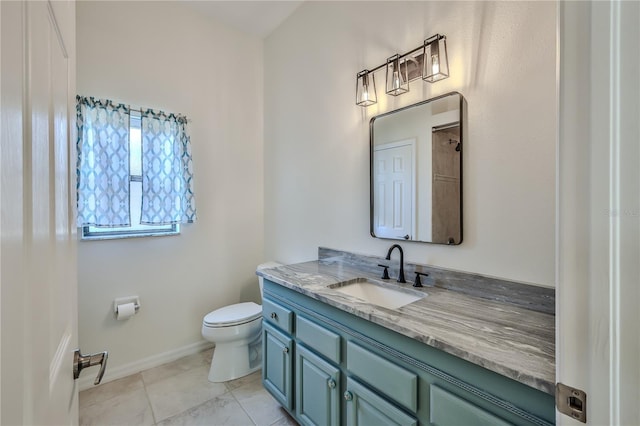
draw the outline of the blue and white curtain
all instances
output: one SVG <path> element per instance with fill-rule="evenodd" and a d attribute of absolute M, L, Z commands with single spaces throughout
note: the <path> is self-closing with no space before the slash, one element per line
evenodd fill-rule
<path fill-rule="evenodd" d="M 77 149 L 78 154 L 77 167 L 77 192 L 78 226 L 85 226 L 89 225 L 105 227 L 130 226 L 129 184 L 130 180 L 129 163 L 129 135 L 130 117 L 129 108 L 122 104 L 116 104 L 110 101 L 78 96 L 76 109 L 78 134 Z"/>
<path fill-rule="evenodd" d="M 192 159 L 190 145 L 190 139 L 186 132 L 186 117 L 148 109 L 142 112 L 141 124 L 142 130 L 142 211 L 141 224 L 152 224 L 188 223 L 196 221 L 196 212 L 193 187 L 193 180 Z"/>
<path fill-rule="evenodd" d="M 128 106 L 110 101 L 78 96 L 77 101 L 78 150 L 77 173 L 77 192 L 78 226 L 116 227 L 130 226 L 130 155 L 129 151 L 130 111 Z M 186 133 L 186 117 L 150 110 L 142 112 L 142 211 L 139 223 L 156 225 L 194 222 L 196 218 L 190 138 Z"/>

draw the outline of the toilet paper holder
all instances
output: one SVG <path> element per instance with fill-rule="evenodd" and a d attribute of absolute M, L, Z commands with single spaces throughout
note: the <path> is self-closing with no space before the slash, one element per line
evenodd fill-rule
<path fill-rule="evenodd" d="M 129 303 L 133 303 L 134 305 L 135 313 L 137 314 L 140 308 L 140 301 L 138 296 L 128 296 L 130 297 L 116 298 L 114 301 L 114 313 L 117 318 L 118 312 L 118 305 L 128 304 Z"/>

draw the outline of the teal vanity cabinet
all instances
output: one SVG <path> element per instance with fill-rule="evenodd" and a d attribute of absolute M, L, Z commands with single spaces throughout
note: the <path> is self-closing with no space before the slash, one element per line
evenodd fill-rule
<path fill-rule="evenodd" d="M 280 403 L 284 408 L 291 409 L 293 406 L 292 380 L 293 374 L 293 340 L 269 325 L 263 325 L 263 382 L 265 387 Z"/>
<path fill-rule="evenodd" d="M 340 392 L 341 374 L 339 366 L 341 358 L 341 336 L 316 322 L 298 313 L 295 320 L 296 351 L 294 388 L 295 386 L 295 415 L 300 423 L 306 425 L 339 425 L 341 416 L 341 396 Z"/>
<path fill-rule="evenodd" d="M 347 389 L 344 394 L 346 405 L 346 410 L 347 424 L 356 426 L 387 425 L 392 425 L 413 426 L 419 424 L 416 418 L 407 414 L 354 379 L 348 377 L 347 382 Z"/>
<path fill-rule="evenodd" d="M 296 403 L 295 414 L 301 424 L 308 425 L 340 425 L 340 390 L 339 386 L 341 375 L 339 368 L 326 361 L 301 344 L 296 347 L 295 388 Z"/>
<path fill-rule="evenodd" d="M 267 321 L 263 321 L 262 340 L 262 352 L 263 356 L 262 375 L 263 385 L 278 401 L 287 411 L 293 409 L 293 392 L 292 388 L 293 368 L 293 355 L 294 347 L 293 340 L 289 334 L 292 329 L 293 312 L 285 307 L 266 300 L 263 303 L 263 316 L 268 310 L 270 317 Z"/>
<path fill-rule="evenodd" d="M 390 361 L 359 345 L 356 340 L 350 339 L 346 341 L 346 364 L 348 377 L 344 398 L 346 402 L 346 420 L 348 425 L 396 425 L 409 426 L 419 424 L 416 415 L 418 404 L 418 375 Z M 395 407 L 400 404 L 400 408 Z"/>
<path fill-rule="evenodd" d="M 433 425 L 442 426 L 465 425 L 552 425 L 555 420 L 554 396 L 488 370 L 320 301 L 265 279 L 263 306 L 263 385 L 301 425 Z"/>

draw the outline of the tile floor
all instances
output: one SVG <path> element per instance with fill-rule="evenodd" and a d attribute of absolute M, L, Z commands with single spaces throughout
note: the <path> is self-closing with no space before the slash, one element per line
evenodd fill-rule
<path fill-rule="evenodd" d="M 136 425 L 184 425 L 291 426 L 298 425 L 262 387 L 260 371 L 245 377 L 224 383 L 210 383 L 207 379 L 213 348 L 151 369 L 80 392 L 79 399 L 80 425 L 111 425 L 115 426 Z"/>

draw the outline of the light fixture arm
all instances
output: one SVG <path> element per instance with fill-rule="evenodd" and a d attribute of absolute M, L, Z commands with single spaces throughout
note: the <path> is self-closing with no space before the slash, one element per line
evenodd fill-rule
<path fill-rule="evenodd" d="M 403 54 L 399 55 L 399 60 L 407 59 L 409 60 L 418 62 L 421 66 L 422 62 L 422 54 L 414 56 L 409 56 L 423 49 L 423 45 L 416 48 Z M 387 63 L 385 62 L 380 65 L 374 68 L 369 70 L 369 73 L 373 73 L 385 67 L 386 67 Z M 414 77 L 414 79 L 416 78 L 418 77 Z"/>

